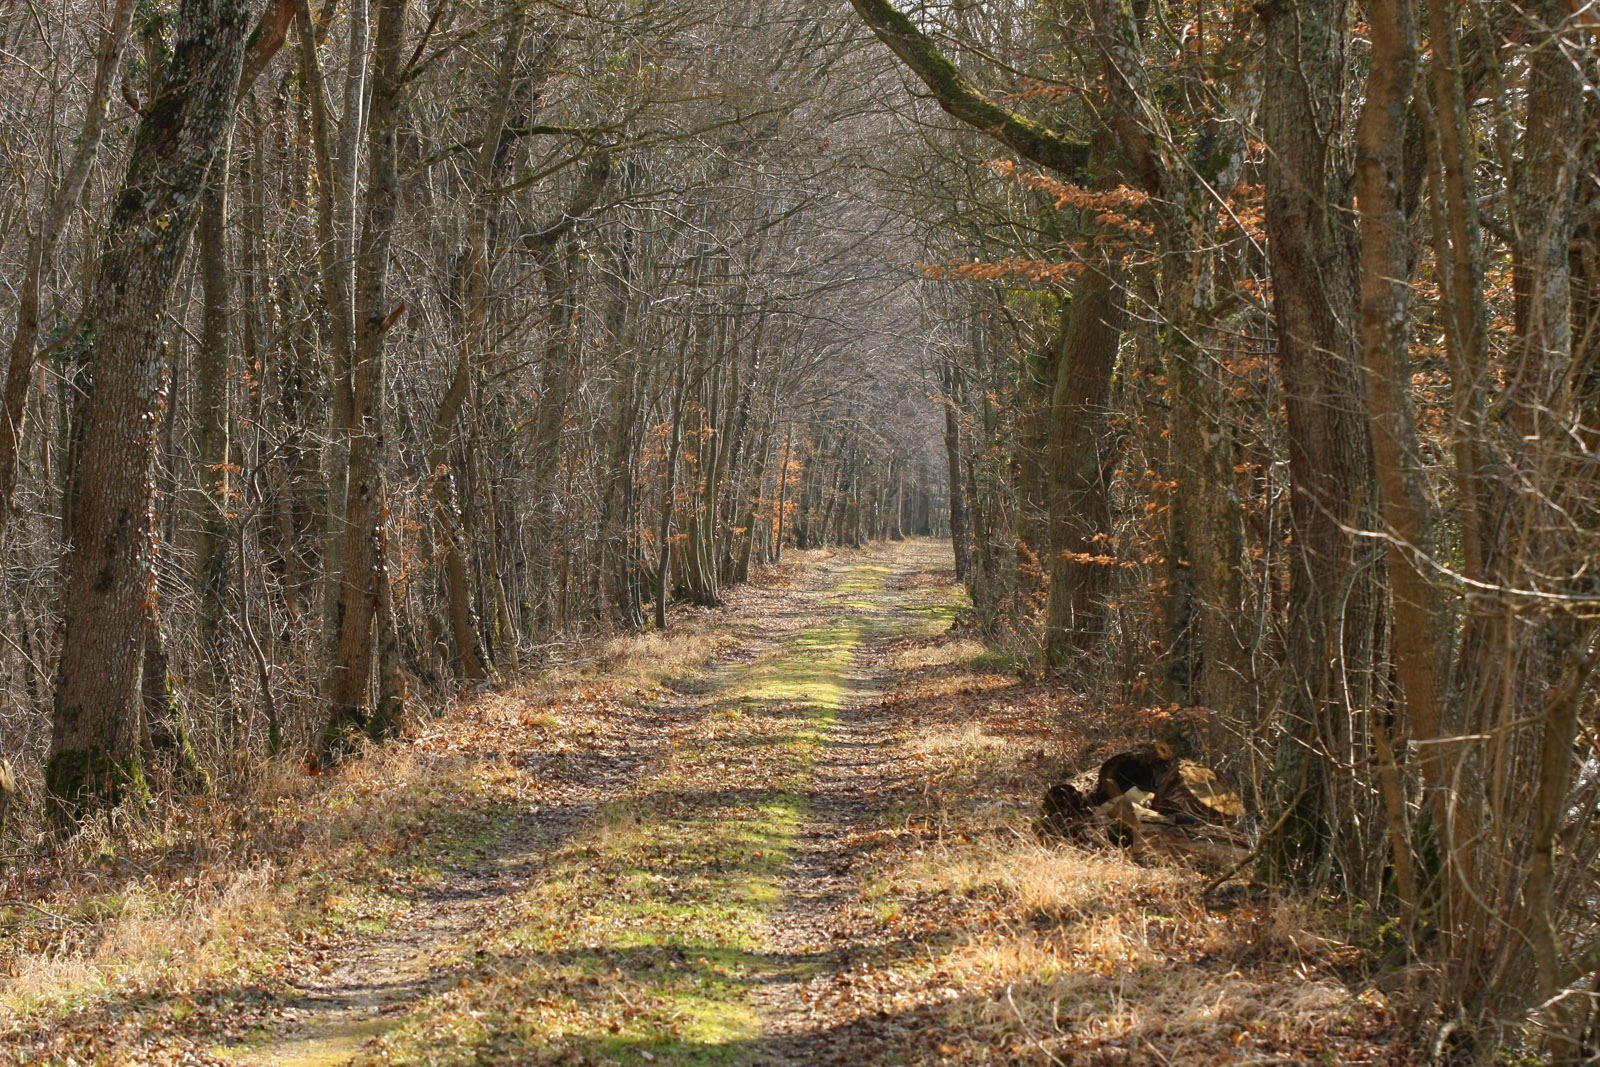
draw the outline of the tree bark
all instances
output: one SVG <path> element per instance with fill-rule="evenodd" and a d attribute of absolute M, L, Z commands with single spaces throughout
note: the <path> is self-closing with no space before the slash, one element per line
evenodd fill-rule
<path fill-rule="evenodd" d="M 1266 25 L 1263 129 L 1267 150 L 1265 210 L 1280 368 L 1287 410 L 1293 539 L 1287 668 L 1277 760 L 1278 806 L 1285 815 L 1269 858 L 1281 873 L 1309 879 L 1328 869 L 1347 831 L 1354 831 L 1337 765 L 1350 765 L 1351 709 L 1370 706 L 1374 600 L 1370 546 L 1352 532 L 1368 528 L 1375 488 L 1365 402 L 1358 361 L 1355 234 L 1347 222 L 1349 173 L 1339 151 L 1349 13 L 1346 0 L 1269 0 L 1257 7 Z"/>
<path fill-rule="evenodd" d="M 1368 0 L 1372 48 L 1365 103 L 1358 128 L 1356 176 L 1362 243 L 1360 320 L 1374 458 L 1387 544 L 1385 553 L 1393 619 L 1391 652 L 1405 716 L 1397 724 L 1397 736 L 1425 743 L 1417 748 L 1425 785 L 1437 811 L 1444 782 L 1437 745 L 1448 633 L 1441 600 L 1425 568 L 1434 551 L 1433 522 L 1426 496 L 1426 478 L 1410 400 L 1408 246 L 1403 133 L 1416 72 L 1416 33 L 1409 0 Z M 1417 900 L 1404 791 L 1387 726 L 1380 724 L 1380 783 L 1388 819 L 1392 858 L 1407 931 L 1411 930 Z"/>
<path fill-rule="evenodd" d="M 230 460 L 229 368 L 232 342 L 231 267 L 229 262 L 226 223 L 229 147 L 223 145 L 206 186 L 198 228 L 203 307 L 201 341 L 196 354 L 197 448 L 200 479 L 201 526 L 197 540 L 197 581 L 200 605 L 199 633 L 207 664 L 209 694 L 214 697 L 224 693 L 227 683 L 222 626 L 228 593 L 229 564 Z"/>
<path fill-rule="evenodd" d="M 944 441 L 947 465 L 951 538 L 953 547 L 955 576 L 958 583 L 967 583 L 971 576 L 972 561 L 963 486 L 961 436 L 956 394 L 959 370 L 948 362 L 942 369 L 945 396 L 942 403 L 944 419 Z"/>
<path fill-rule="evenodd" d="M 329 681 L 330 714 L 321 745 L 324 760 L 336 760 L 346 748 L 352 731 L 376 740 L 394 734 L 401 713 L 388 693 L 369 711 L 368 687 L 372 678 L 375 622 L 382 642 L 392 641 L 393 614 L 388 599 L 385 526 L 387 515 L 384 457 L 385 449 L 386 334 L 405 305 L 390 310 L 388 292 L 389 251 L 398 204 L 397 142 L 402 86 L 402 48 L 408 0 L 381 0 L 376 26 L 369 126 L 369 179 L 361 204 L 361 236 L 358 254 L 348 476 L 342 566 L 334 615 L 335 657 Z"/>
<path fill-rule="evenodd" d="M 666 607 L 670 588 L 671 534 L 675 495 L 675 482 L 679 456 L 683 439 L 683 424 L 687 390 L 686 369 L 680 364 L 677 375 L 676 396 L 672 414 L 673 432 L 664 473 L 658 533 L 655 599 L 655 624 L 657 631 L 665 632 L 666 627 Z"/>
<path fill-rule="evenodd" d="M 1574 411 L 1571 251 L 1583 128 L 1584 67 L 1567 53 L 1557 32 L 1545 32 L 1536 40 L 1528 64 L 1526 117 L 1513 193 L 1513 283 L 1517 344 L 1508 368 L 1504 401 L 1514 433 L 1510 452 L 1516 485 L 1496 547 L 1497 575 L 1509 587 L 1559 594 L 1571 591 L 1569 574 L 1582 575 L 1591 565 L 1581 552 L 1568 552 L 1571 511 L 1584 503 L 1560 487 L 1566 470 L 1560 453 L 1576 432 L 1568 414 Z M 1540 702 L 1541 737 L 1523 921 L 1535 966 L 1538 1000 L 1553 999 L 1570 980 L 1555 899 L 1557 836 L 1568 815 L 1568 794 L 1574 771 L 1580 695 L 1594 669 L 1592 626 L 1561 610 L 1545 629 L 1542 646 L 1521 649 Z M 1583 1031 L 1588 1011 L 1569 1000 L 1552 1004 L 1548 1031 L 1553 1063 L 1578 1063 L 1583 1057 Z M 1569 11 L 1561 0 L 1543 0 L 1530 8 L 1540 27 L 1561 27 Z M 1490 730 L 1509 732 L 1520 711 L 1502 697 L 1490 717 Z M 1553 644 L 1569 644 L 1567 677 L 1558 681 Z M 1533 646 L 1540 638 L 1520 637 L 1519 641 Z"/>
<path fill-rule="evenodd" d="M 1070 179 L 1088 164 L 1090 147 L 987 99 L 890 0 L 851 0 L 856 11 L 877 37 L 925 83 L 941 107 L 955 118 L 990 135 L 1019 154 Z"/>
<path fill-rule="evenodd" d="M 96 339 L 87 398 L 83 401 L 81 446 L 67 502 L 73 539 L 67 558 L 65 624 L 45 781 L 54 820 L 71 821 L 89 807 L 112 804 L 128 792 L 144 789 L 138 754 L 141 730 L 140 679 L 153 577 L 153 474 L 167 372 L 160 327 L 198 214 L 204 182 L 230 131 L 249 17 L 243 0 L 182 0 L 171 57 L 155 98 L 139 125 L 120 193 L 113 211 L 88 308 Z"/>
<path fill-rule="evenodd" d="M 1107 258 L 1088 264 L 1075 282 L 1052 401 L 1051 426 L 1051 576 L 1046 627 L 1046 662 L 1051 671 L 1062 672 L 1103 635 L 1105 626 L 1100 600 L 1108 569 L 1103 559 L 1109 548 L 1100 535 L 1109 529 L 1104 470 L 1112 379 L 1123 323 L 1122 268 Z"/>
<path fill-rule="evenodd" d="M 43 276 L 71 212 L 78 203 L 103 140 L 112 90 L 120 77 L 122 60 L 129 39 L 135 0 L 117 0 L 110 22 L 101 33 L 95 79 L 72 157 L 57 188 L 38 219 L 27 248 L 17 308 L 17 319 L 9 351 L 4 393 L 0 400 L 0 546 L 4 543 L 19 474 L 21 442 L 39 335 Z"/>

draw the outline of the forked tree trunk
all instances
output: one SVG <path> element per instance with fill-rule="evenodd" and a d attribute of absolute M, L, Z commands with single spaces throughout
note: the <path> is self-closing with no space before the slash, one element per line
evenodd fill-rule
<path fill-rule="evenodd" d="M 385 444 L 386 335 L 403 306 L 390 310 L 387 286 L 389 251 L 398 203 L 397 140 L 400 108 L 402 48 L 408 0 L 381 0 L 376 26 L 369 134 L 370 175 L 363 199 L 355 310 L 355 337 L 351 395 L 352 409 L 343 553 L 334 617 L 335 657 L 329 683 L 330 714 L 321 745 L 323 758 L 338 758 L 353 731 L 377 740 L 399 729 L 404 694 L 392 691 L 398 672 L 386 668 L 376 706 L 367 695 L 373 675 L 374 628 L 382 630 L 380 641 L 392 652 L 394 619 L 390 606 L 384 526 L 386 521 Z"/>
<path fill-rule="evenodd" d="M 154 467 L 167 370 L 160 329 L 195 222 L 207 176 L 229 133 L 250 13 L 243 0 L 182 0 L 171 58 L 152 104 L 139 126 L 88 304 L 95 337 L 91 383 L 82 405 L 81 445 L 66 502 L 73 538 L 66 563 L 64 632 L 45 780 L 53 817 L 58 823 L 144 787 L 139 755 L 141 728 L 141 672 L 152 578 Z"/>

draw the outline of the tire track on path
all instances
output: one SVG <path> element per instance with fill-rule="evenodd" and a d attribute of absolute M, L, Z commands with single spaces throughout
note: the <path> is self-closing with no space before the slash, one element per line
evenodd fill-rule
<path fill-rule="evenodd" d="M 262 1043 L 224 1050 L 230 1059 L 248 1067 L 334 1067 L 351 1062 L 372 1039 L 393 1029 L 412 1006 L 460 978 L 450 959 L 515 894 L 536 880 L 554 855 L 589 823 L 607 800 L 625 792 L 705 716 L 719 707 L 732 678 L 743 672 L 745 662 L 783 640 L 798 625 L 784 609 L 787 593 L 750 587 L 735 592 L 718 627 L 737 636 L 734 657 L 719 660 L 713 668 L 681 687 L 667 706 L 637 709 L 610 739 L 615 743 L 590 745 L 562 767 L 560 777 L 569 787 L 559 802 L 531 805 L 489 848 L 483 861 L 450 872 L 444 883 L 418 894 L 411 908 L 384 931 L 343 943 L 318 978 L 300 984 L 298 996 L 281 1013 L 286 1025 Z M 831 567 L 806 577 L 808 585 L 828 582 Z"/>

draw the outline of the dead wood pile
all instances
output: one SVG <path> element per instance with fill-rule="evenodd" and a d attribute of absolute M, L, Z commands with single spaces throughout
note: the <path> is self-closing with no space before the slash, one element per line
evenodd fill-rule
<path fill-rule="evenodd" d="M 1241 862 L 1248 854 L 1243 802 L 1208 766 L 1177 757 L 1168 745 L 1157 742 L 1118 752 L 1095 768 L 1052 786 L 1045 793 L 1035 831 L 1043 838 L 1059 838 L 1090 846 L 1104 840 L 1127 849 L 1141 862 L 1160 855 L 1186 857 L 1207 865 L 1226 866 Z"/>

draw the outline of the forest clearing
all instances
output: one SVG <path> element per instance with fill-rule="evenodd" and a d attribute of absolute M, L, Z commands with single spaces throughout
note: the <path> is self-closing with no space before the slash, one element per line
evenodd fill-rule
<path fill-rule="evenodd" d="M 19 1064 L 649 1062 L 1415 1063 L 1436 1067 L 1600 1066 L 1600 0 L 0 0 L 0 1054 Z"/>
<path fill-rule="evenodd" d="M 160 838 L 126 841 L 99 866 L 51 882 L 12 928 L 1 1062 L 140 1064 L 690 1064 L 1408 1062 L 1403 1029 L 1336 913 L 1244 890 L 1201 901 L 1202 874 L 1177 865 L 1138 866 L 1119 850 L 1040 845 L 1028 826 L 1052 769 L 1120 740 L 1094 732 L 1111 714 L 1065 715 L 1068 693 L 998 674 L 981 645 L 949 627 L 965 600 L 948 567 L 948 544 L 921 541 L 857 552 L 812 554 L 654 642 L 621 640 L 564 678 L 463 702 L 410 739 L 359 758 L 338 781 L 280 772 L 257 782 L 248 830 L 204 824 L 221 812 L 199 808 Z"/>

